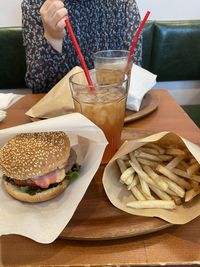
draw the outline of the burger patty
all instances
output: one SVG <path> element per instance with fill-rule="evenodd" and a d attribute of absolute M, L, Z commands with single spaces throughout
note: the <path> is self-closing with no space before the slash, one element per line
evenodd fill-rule
<path fill-rule="evenodd" d="M 65 175 L 62 179 L 62 180 L 49 184 L 49 186 L 44 188 L 37 185 L 34 181 L 30 179 L 24 180 L 19 180 L 13 179 L 4 175 L 3 178 L 6 181 L 17 187 L 20 190 L 31 195 L 35 195 L 35 194 L 51 188 L 54 187 L 61 185 L 64 180 L 64 179 L 73 180 L 79 176 L 79 171 L 80 167 L 79 165 L 75 163 L 72 167 L 71 170 L 67 173 Z"/>
<path fill-rule="evenodd" d="M 16 186 L 17 186 L 24 191 L 23 189 L 26 189 L 27 193 L 29 193 L 33 194 L 34 192 L 37 193 L 38 189 L 41 193 L 41 190 L 49 189 L 49 188 L 57 186 L 60 183 L 66 178 L 69 179 L 75 178 L 78 176 L 78 172 L 80 167 L 79 165 L 75 163 L 77 159 L 77 157 L 76 152 L 72 149 L 71 149 L 69 158 L 68 159 L 64 166 L 63 166 L 61 170 L 60 168 L 53 171 L 44 175 L 31 178 L 30 180 L 30 178 L 26 180 L 19 180 L 14 178 L 8 177 L 4 175 L 3 178 L 7 180 L 6 181 L 11 183 Z M 25 187 L 27 188 L 22 188 Z"/>

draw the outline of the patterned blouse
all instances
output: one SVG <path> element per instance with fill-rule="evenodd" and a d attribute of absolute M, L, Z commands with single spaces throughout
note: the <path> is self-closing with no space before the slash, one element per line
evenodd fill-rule
<path fill-rule="evenodd" d="M 129 50 L 131 42 L 135 32 L 139 25 L 140 21 L 140 17 L 137 5 L 135 0 L 65 0 L 64 3 L 68 11 L 69 18 L 87 65 L 89 69 L 93 68 L 93 60 L 92 56 L 94 52 L 101 50 L 112 49 L 122 49 Z M 47 92 L 71 69 L 75 66 L 80 64 L 73 46 L 67 31 L 63 44 L 62 54 L 60 53 L 51 46 L 44 37 L 42 23 L 39 11 L 41 6 L 45 0 L 22 0 L 22 15 L 23 37 L 26 54 L 26 62 L 27 66 L 26 81 L 28 87 L 32 89 L 33 93 L 40 93 Z M 134 63 L 140 65 L 142 60 L 142 36 L 140 36 L 134 54 Z"/>

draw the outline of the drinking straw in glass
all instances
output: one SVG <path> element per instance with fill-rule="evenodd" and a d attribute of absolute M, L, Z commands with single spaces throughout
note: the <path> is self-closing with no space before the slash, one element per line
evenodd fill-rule
<path fill-rule="evenodd" d="M 138 28 L 134 36 L 132 41 L 130 50 L 129 54 L 128 59 L 125 70 L 125 73 L 127 73 L 128 67 L 133 56 L 135 47 L 140 34 L 150 14 L 150 11 L 147 11 L 147 12 L 141 23 Z"/>
<path fill-rule="evenodd" d="M 91 89 L 91 91 L 94 91 L 94 87 L 88 70 L 85 60 L 83 56 L 80 48 L 74 33 L 72 28 L 71 25 L 71 24 L 68 17 L 67 17 L 65 21 L 66 26 L 68 31 L 73 44 L 76 52 L 80 61 L 81 64 L 86 77 L 88 83 Z"/>

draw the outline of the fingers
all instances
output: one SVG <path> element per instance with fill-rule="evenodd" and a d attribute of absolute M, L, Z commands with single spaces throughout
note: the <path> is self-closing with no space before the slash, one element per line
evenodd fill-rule
<path fill-rule="evenodd" d="M 40 12 L 43 22 L 48 23 L 46 24 L 51 24 L 53 20 L 54 24 L 58 24 L 56 23 L 65 16 L 67 15 L 67 10 L 64 6 L 63 2 L 59 0 L 47 0 L 43 6 L 41 7 Z"/>
<path fill-rule="evenodd" d="M 53 2 L 59 2 L 57 1 L 64 2 L 64 0 L 47 0 L 45 1 L 44 2 L 41 8 L 42 9 L 47 9 L 51 6 Z"/>
<path fill-rule="evenodd" d="M 55 31 L 62 31 L 64 30 L 65 26 L 65 18 L 67 15 L 67 10 L 65 7 L 63 1 L 65 0 L 46 0 L 42 6 L 40 10 L 40 13 L 41 17 L 45 30 L 53 35 L 58 35 L 59 33 Z M 63 31 L 62 33 L 63 36 Z"/>

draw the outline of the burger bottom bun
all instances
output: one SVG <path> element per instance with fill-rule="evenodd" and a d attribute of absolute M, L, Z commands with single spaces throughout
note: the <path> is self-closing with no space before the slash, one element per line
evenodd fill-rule
<path fill-rule="evenodd" d="M 29 202 L 34 203 L 46 201 L 54 198 L 60 194 L 65 190 L 69 183 L 70 182 L 66 179 L 65 179 L 55 187 L 48 189 L 47 189 L 42 192 L 34 194 L 36 195 L 31 195 L 22 191 L 18 189 L 18 187 L 3 179 L 2 182 L 5 189 L 11 196 L 18 200 L 25 202 Z"/>

